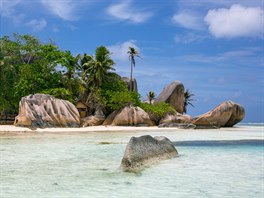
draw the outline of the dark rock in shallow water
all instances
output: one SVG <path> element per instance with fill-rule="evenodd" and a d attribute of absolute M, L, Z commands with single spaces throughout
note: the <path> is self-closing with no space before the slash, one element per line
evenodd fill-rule
<path fill-rule="evenodd" d="M 168 159 L 176 156 L 177 155 L 177 151 L 170 140 L 167 138 L 163 136 L 152 137 L 149 135 L 144 135 L 146 136 L 136 137 L 132 137 L 129 142 L 126 148 L 121 164 L 121 168 L 125 171 L 133 172 L 139 170 L 145 166 L 148 165 L 152 164 L 158 161 Z"/>
<path fill-rule="evenodd" d="M 32 95 L 26 96 L 22 98 L 19 104 L 19 115 L 15 119 L 14 125 L 19 126 L 30 127 L 34 128 L 41 127 L 39 128 L 52 127 L 79 127 L 80 123 L 80 119 L 79 112 L 73 104 L 68 101 L 55 98 L 49 95 L 41 94 Z"/>

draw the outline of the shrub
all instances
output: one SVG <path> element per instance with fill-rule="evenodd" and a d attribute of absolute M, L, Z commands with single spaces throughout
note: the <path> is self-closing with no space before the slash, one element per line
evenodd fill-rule
<path fill-rule="evenodd" d="M 72 94 L 68 89 L 62 88 L 52 88 L 54 89 L 50 89 L 43 91 L 42 92 L 42 93 L 51 95 L 55 97 L 55 98 L 67 100 L 71 102 L 73 102 L 73 98 Z"/>
<path fill-rule="evenodd" d="M 152 120 L 157 124 L 159 123 L 162 118 L 169 114 L 175 114 L 176 112 L 176 110 L 168 104 L 164 102 L 159 103 L 154 105 L 151 105 L 147 103 L 141 103 L 140 106 L 143 110 L 147 112 Z"/>
<path fill-rule="evenodd" d="M 120 109 L 124 107 L 129 103 L 131 103 L 135 106 L 139 106 L 140 102 L 140 96 L 138 93 L 129 91 L 125 82 L 121 80 L 120 76 L 116 75 L 118 74 L 111 73 L 110 76 L 110 80 L 106 83 L 102 85 L 101 90 L 101 98 L 105 113 L 107 115 L 116 110 Z"/>

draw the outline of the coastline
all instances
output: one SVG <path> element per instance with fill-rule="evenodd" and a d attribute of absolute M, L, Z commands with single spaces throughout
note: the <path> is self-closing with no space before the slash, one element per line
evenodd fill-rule
<path fill-rule="evenodd" d="M 92 132 L 115 131 L 149 131 L 156 130 L 160 131 L 169 130 L 179 130 L 181 129 L 171 128 L 158 128 L 157 126 L 147 127 L 126 126 L 102 126 L 104 125 L 98 126 L 94 126 L 75 128 L 58 128 L 60 127 L 52 128 L 41 128 L 33 129 L 35 130 L 25 127 L 19 127 L 12 125 L 0 125 L 0 133 L 5 132 L 45 132 L 54 133 L 73 132 Z"/>
<path fill-rule="evenodd" d="M 144 127 L 122 126 L 93 126 L 77 128 L 43 128 L 45 129 L 38 128 L 35 130 L 28 128 L 22 127 L 18 127 L 11 125 L 0 125 L 0 138 L 19 137 L 26 137 L 39 136 L 44 138 L 50 136 L 60 137 L 64 135 L 71 135 L 69 136 L 82 135 L 85 137 L 95 137 L 95 136 L 99 139 L 105 140 L 113 142 L 123 140 L 120 142 L 126 142 L 133 136 L 151 135 L 152 136 L 164 136 L 168 138 L 173 141 L 194 141 L 229 140 L 264 140 L 264 133 L 263 126 L 248 126 L 238 125 L 230 128 L 210 129 L 190 129 L 168 128 L 160 128 L 156 126 L 152 127 Z"/>

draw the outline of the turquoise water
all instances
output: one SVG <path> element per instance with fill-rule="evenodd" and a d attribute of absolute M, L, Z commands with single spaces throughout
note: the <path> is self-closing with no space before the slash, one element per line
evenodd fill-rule
<path fill-rule="evenodd" d="M 0 168 L 0 198 L 51 198 L 55 197 L 64 198 L 128 197 L 135 198 L 142 197 L 146 198 L 175 197 L 213 197 L 229 197 L 236 198 L 245 197 L 264 198 L 264 143 L 262 138 L 243 141 L 237 140 L 222 140 L 229 132 L 224 133 L 212 132 L 214 137 L 209 140 L 193 140 L 191 137 L 206 136 L 207 132 L 171 132 L 163 133 L 173 141 L 179 153 L 178 157 L 154 165 L 138 173 L 126 173 L 121 171 L 119 167 L 127 142 L 132 135 L 139 136 L 147 133 L 139 133 L 133 134 L 129 132 L 62 134 L 38 134 L 2 136 L 1 140 L 0 155 L 1 159 Z M 263 130 L 252 132 L 253 136 L 263 136 Z M 244 132 L 241 136 L 246 137 L 248 133 Z M 162 135 L 162 133 L 154 133 L 152 134 Z"/>

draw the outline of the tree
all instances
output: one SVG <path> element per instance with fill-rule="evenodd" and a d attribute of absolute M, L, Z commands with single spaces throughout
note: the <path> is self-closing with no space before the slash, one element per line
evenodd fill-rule
<path fill-rule="evenodd" d="M 62 82 L 65 88 L 70 91 L 73 98 L 71 99 L 73 100 L 77 100 L 79 97 L 84 91 L 84 87 L 79 73 L 81 68 L 81 62 L 80 64 L 81 56 L 80 54 L 79 54 L 75 56 L 72 55 L 70 51 L 63 51 L 65 52 L 61 52 L 61 56 L 59 60 L 60 61 L 58 61 L 62 68 Z"/>
<path fill-rule="evenodd" d="M 43 44 L 36 37 L 29 35 L 25 35 L 13 34 L 13 36 L 5 36 L 0 38 L 0 112 L 4 110 L 10 110 L 16 112 L 18 111 L 18 104 L 21 98 L 26 95 L 38 93 L 42 93 L 51 94 L 57 97 L 73 101 L 78 93 L 78 89 L 77 88 L 80 84 L 76 75 L 75 69 L 78 62 L 78 57 L 73 57 L 69 51 L 61 51 L 58 47 L 51 43 Z M 60 68 L 67 68 L 64 73 Z"/>
<path fill-rule="evenodd" d="M 84 58 L 81 60 L 82 64 L 83 74 L 83 78 L 86 83 L 88 93 L 87 102 L 91 102 L 92 104 L 90 105 L 95 106 L 101 103 L 100 98 L 100 89 L 103 84 L 104 83 L 108 81 L 110 71 L 113 70 L 114 61 L 110 58 L 110 53 L 105 46 L 101 46 L 96 49 L 96 51 L 95 56 L 93 56 L 85 54 Z"/>
<path fill-rule="evenodd" d="M 105 46 L 101 46 L 96 49 L 96 51 L 95 56 L 93 56 L 85 54 L 85 55 L 82 61 L 82 66 L 84 71 L 83 76 L 88 86 L 94 88 L 99 88 L 107 79 L 107 74 L 108 74 L 110 70 L 114 70 L 113 65 L 114 65 L 114 61 L 110 58 L 110 53 Z"/>
<path fill-rule="evenodd" d="M 130 80 L 130 91 L 133 91 L 133 66 L 134 68 L 136 64 L 135 59 L 136 57 L 140 57 L 140 55 L 139 51 L 138 51 L 134 48 L 133 47 L 129 47 L 129 51 L 127 52 L 129 55 L 129 59 L 131 63 L 131 67 Z"/>
<path fill-rule="evenodd" d="M 150 91 L 147 95 L 149 102 L 150 105 L 152 105 L 152 102 L 155 98 L 155 93 L 152 91 Z"/>
<path fill-rule="evenodd" d="M 188 90 L 188 89 L 184 91 L 184 107 L 183 112 L 186 113 L 187 111 L 187 106 L 190 105 L 193 107 L 195 106 L 190 102 L 195 100 L 191 98 L 195 95 L 193 94 Z"/>

